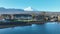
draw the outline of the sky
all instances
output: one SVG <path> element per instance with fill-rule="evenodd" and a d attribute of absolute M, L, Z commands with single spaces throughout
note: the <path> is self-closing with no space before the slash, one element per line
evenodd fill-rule
<path fill-rule="evenodd" d="M 31 7 L 38 10 L 43 11 L 60 11 L 60 0 L 0 0 L 0 7 L 10 8 L 23 9 L 29 7 Z"/>

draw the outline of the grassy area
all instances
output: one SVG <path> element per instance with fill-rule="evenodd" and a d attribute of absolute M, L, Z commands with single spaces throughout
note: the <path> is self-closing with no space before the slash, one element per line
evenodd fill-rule
<path fill-rule="evenodd" d="M 42 20 L 12 20 L 12 22 L 22 21 L 23 22 L 27 22 L 38 21 L 44 21 Z"/>
<path fill-rule="evenodd" d="M 30 20 L 22 20 L 12 19 L 14 20 L 9 20 L 7 21 L 14 22 L 34 22 L 37 21 L 35 22 L 45 21 L 43 19 L 37 20 L 32 19 Z"/>

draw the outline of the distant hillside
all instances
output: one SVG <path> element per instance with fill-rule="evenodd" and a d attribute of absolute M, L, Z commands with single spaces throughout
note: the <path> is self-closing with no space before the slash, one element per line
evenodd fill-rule
<path fill-rule="evenodd" d="M 8 9 L 1 7 L 0 6 L 0 11 L 25 11 L 22 9 Z"/>
<path fill-rule="evenodd" d="M 7 9 L 3 7 L 0 7 L 0 14 L 8 14 L 6 13 L 10 14 L 15 13 L 19 13 L 25 10 L 21 9 L 12 9 L 14 8 L 10 9 Z"/>

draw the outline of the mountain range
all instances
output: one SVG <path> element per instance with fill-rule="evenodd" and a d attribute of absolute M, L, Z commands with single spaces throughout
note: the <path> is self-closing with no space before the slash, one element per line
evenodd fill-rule
<path fill-rule="evenodd" d="M 0 14 L 40 14 L 45 11 L 38 11 L 32 8 L 33 7 L 28 7 L 24 9 L 7 9 L 3 7 L 0 7 Z M 46 11 L 46 15 L 60 15 L 60 12 L 52 12 L 48 11 L 47 13 Z"/>
<path fill-rule="evenodd" d="M 0 6 L 0 11 L 25 11 L 22 9 L 8 9 L 1 7 Z"/>
<path fill-rule="evenodd" d="M 12 8 L 8 9 L 4 8 L 5 7 L 0 7 L 0 11 L 37 11 L 37 10 L 31 7 L 23 8 L 25 9 L 16 9 L 14 8 L 10 9 Z"/>
<path fill-rule="evenodd" d="M 24 9 L 14 9 L 16 8 L 12 9 L 14 8 L 10 9 L 12 8 L 8 9 L 4 8 L 5 7 L 0 7 L 0 14 L 22 14 L 20 13 L 24 14 L 29 13 L 27 14 L 32 13 L 37 13 L 37 12 L 38 11 L 32 8 L 33 7 L 28 7 Z M 37 11 L 35 12 L 33 11 Z"/>

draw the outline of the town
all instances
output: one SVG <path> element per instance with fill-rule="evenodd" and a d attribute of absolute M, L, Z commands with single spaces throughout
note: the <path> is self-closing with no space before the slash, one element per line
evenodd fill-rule
<path fill-rule="evenodd" d="M 60 16 L 59 12 L 48 12 L 40 11 L 42 12 L 38 11 L 33 12 L 35 11 L 23 11 L 25 12 L 21 11 L 17 13 L 15 13 L 12 11 L 11 15 L 10 12 L 8 12 L 4 13 L 4 11 L 1 15 L 0 13 L 0 21 L 1 23 L 0 24 L 4 23 L 3 24 L 7 23 L 11 24 L 10 23 L 14 24 L 15 22 L 17 24 L 19 21 L 19 24 L 24 24 L 22 23 L 26 24 L 24 23 L 31 24 L 44 24 L 46 22 L 60 22 Z"/>

